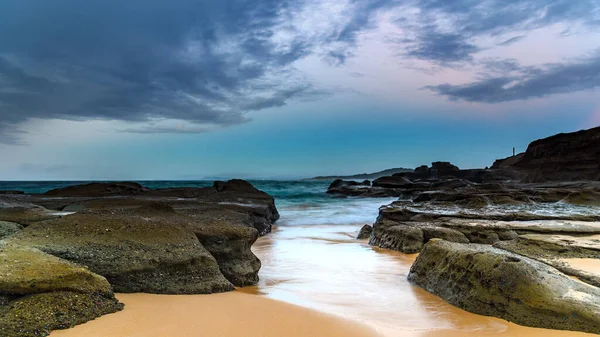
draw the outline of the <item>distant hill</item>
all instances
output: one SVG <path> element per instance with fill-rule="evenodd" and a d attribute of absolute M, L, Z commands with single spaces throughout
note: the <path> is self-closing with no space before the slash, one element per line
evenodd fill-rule
<path fill-rule="evenodd" d="M 333 180 L 337 179 L 350 180 L 363 180 L 367 179 L 371 180 L 376 179 L 380 177 L 386 176 L 390 176 L 396 173 L 409 172 L 415 171 L 413 169 L 403 168 L 392 168 L 381 171 L 372 173 L 365 173 L 353 175 L 341 176 L 320 176 L 309 178 L 304 180 Z"/>

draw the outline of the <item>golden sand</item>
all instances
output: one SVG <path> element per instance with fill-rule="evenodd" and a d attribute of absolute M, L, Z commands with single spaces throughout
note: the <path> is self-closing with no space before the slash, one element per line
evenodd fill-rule
<path fill-rule="evenodd" d="M 53 332 L 50 337 L 217 337 L 283 337 L 317 336 L 328 337 L 368 337 L 377 335 L 373 330 L 358 323 L 342 319 L 316 311 L 262 297 L 235 292 L 206 295 L 182 295 L 118 294 L 117 298 L 125 304 L 125 311 L 105 316 L 71 329 Z"/>
<path fill-rule="evenodd" d="M 582 259 L 565 259 L 560 261 L 567 263 L 571 267 L 583 271 L 587 273 L 596 275 L 600 276 L 600 259 L 580 258 Z"/>

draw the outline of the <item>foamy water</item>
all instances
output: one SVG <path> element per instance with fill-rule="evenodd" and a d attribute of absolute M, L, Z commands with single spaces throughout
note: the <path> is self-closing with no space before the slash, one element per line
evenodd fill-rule
<path fill-rule="evenodd" d="M 281 216 L 272 234 L 258 239 L 252 249 L 262 262 L 259 285 L 255 287 L 244 288 L 243 291 L 319 310 L 373 326 L 382 334 L 389 337 L 424 336 L 502 336 L 557 337 L 592 336 L 582 333 L 521 327 L 500 319 L 472 314 L 450 305 L 439 298 L 407 282 L 407 276 L 416 255 L 407 255 L 370 246 L 364 241 L 354 240 L 362 224 L 372 224 L 377 217 L 379 207 L 394 202 L 395 198 L 366 199 L 354 198 L 337 199 L 326 196 L 321 196 L 312 200 L 284 200 L 278 204 Z M 565 215 L 574 209 L 561 205 L 554 207 L 549 205 L 537 211 L 550 215 Z M 489 212 L 523 211 L 527 209 L 514 207 L 507 209 L 493 208 Z M 586 214 L 596 212 L 594 208 L 585 208 Z"/>
<path fill-rule="evenodd" d="M 589 334 L 522 327 L 500 319 L 472 314 L 452 306 L 440 299 L 409 283 L 406 277 L 416 256 L 376 248 L 354 238 L 359 229 L 360 225 L 279 225 L 270 235 L 260 238 L 252 248 L 262 262 L 259 286 L 243 288 L 245 292 L 256 294 L 318 310 L 372 326 L 383 335 L 388 337 L 461 336 L 497 336 L 560 337 L 593 336 Z"/>
<path fill-rule="evenodd" d="M 297 203 L 287 203 L 279 207 L 281 218 L 277 223 L 278 226 L 311 225 L 325 225 L 372 224 L 377 216 L 381 205 L 388 204 L 396 200 L 396 198 L 364 199 L 355 198 L 339 199 L 328 198 L 322 201 L 318 201 Z"/>

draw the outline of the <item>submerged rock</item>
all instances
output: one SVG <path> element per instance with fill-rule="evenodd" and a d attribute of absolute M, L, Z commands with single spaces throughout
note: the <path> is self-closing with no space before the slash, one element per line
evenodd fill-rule
<path fill-rule="evenodd" d="M 453 243 L 441 240 L 433 240 L 427 243 L 413 265 L 408 276 L 409 281 L 442 298 L 452 304 L 474 313 L 502 318 L 526 326 L 600 333 L 600 290 L 572 279 L 546 264 L 521 256 L 488 246 Z"/>

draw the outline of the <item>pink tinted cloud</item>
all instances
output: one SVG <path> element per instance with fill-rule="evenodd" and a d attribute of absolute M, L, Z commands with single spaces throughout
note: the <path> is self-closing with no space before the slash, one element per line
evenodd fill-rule
<path fill-rule="evenodd" d="M 591 128 L 595 127 L 600 126 L 600 105 L 598 105 L 592 112 L 589 117 L 584 126 L 586 128 Z"/>

